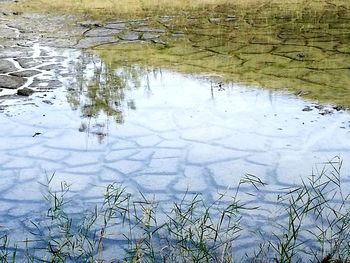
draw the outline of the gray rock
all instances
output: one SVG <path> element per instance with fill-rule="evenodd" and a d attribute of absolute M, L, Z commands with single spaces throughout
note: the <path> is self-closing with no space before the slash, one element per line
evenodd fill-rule
<path fill-rule="evenodd" d="M 38 61 L 31 58 L 19 58 L 15 59 L 20 65 L 23 68 L 29 68 L 37 66 L 41 64 L 42 63 Z"/>
<path fill-rule="evenodd" d="M 17 69 L 13 63 L 9 61 L 5 60 L 0 60 L 0 73 L 6 73 L 14 71 L 18 70 Z"/>
<path fill-rule="evenodd" d="M 166 30 L 157 28 L 143 27 L 139 27 L 141 28 L 134 29 L 134 31 L 139 32 L 145 32 L 160 33 L 165 33 L 165 31 Z"/>
<path fill-rule="evenodd" d="M 8 39 L 12 39 L 16 38 L 16 32 L 14 30 L 5 28 L 1 28 L 0 31 L 0 35 L 5 38 L 6 37 Z"/>
<path fill-rule="evenodd" d="M 127 28 L 128 24 L 126 23 L 109 23 L 104 26 L 107 29 L 115 29 L 122 30 Z"/>
<path fill-rule="evenodd" d="M 41 70 L 49 71 L 55 69 L 59 66 L 61 65 L 56 63 L 55 64 L 51 64 L 39 67 L 38 69 Z"/>
<path fill-rule="evenodd" d="M 26 79 L 21 77 L 11 76 L 4 75 L 0 75 L 0 88 L 9 89 L 16 89 L 20 87 L 26 83 Z"/>
<path fill-rule="evenodd" d="M 113 43 L 117 43 L 119 40 L 111 36 L 107 37 L 90 37 L 82 39 L 81 39 L 75 47 L 78 48 L 88 48 L 104 44 Z"/>
<path fill-rule="evenodd" d="M 49 105 L 53 105 L 54 103 L 52 101 L 48 100 L 43 100 L 42 102 Z"/>
<path fill-rule="evenodd" d="M 138 33 L 131 31 L 129 32 L 127 32 L 119 36 L 122 40 L 132 41 L 140 39 L 139 38 L 139 37 Z"/>
<path fill-rule="evenodd" d="M 21 88 L 23 89 L 19 89 L 17 92 L 18 95 L 23 96 L 29 96 L 33 94 L 35 92 L 31 89 L 27 88 Z"/>
<path fill-rule="evenodd" d="M 152 39 L 151 41 L 155 44 L 157 44 L 164 45 L 165 46 L 169 44 L 163 41 L 164 40 L 156 39 Z"/>
<path fill-rule="evenodd" d="M 7 47 L 6 52 L 1 52 L 0 54 L 0 58 L 6 58 L 23 57 L 29 56 L 33 53 L 28 49 L 24 48 L 8 48 Z"/>
<path fill-rule="evenodd" d="M 307 111 L 312 111 L 313 109 L 309 106 L 307 106 L 303 108 L 302 111 L 309 112 Z"/>
<path fill-rule="evenodd" d="M 85 33 L 85 36 L 88 37 L 99 37 L 108 36 L 112 36 L 121 32 L 120 31 L 119 29 L 97 28 L 94 28 Z"/>
<path fill-rule="evenodd" d="M 149 33 L 145 33 L 142 35 L 142 39 L 146 40 L 153 39 L 160 37 L 160 36 L 159 34 Z"/>
<path fill-rule="evenodd" d="M 20 71 L 12 73 L 9 75 L 20 77 L 31 77 L 36 75 L 42 72 L 38 71 L 39 70 L 22 70 L 24 71 Z"/>

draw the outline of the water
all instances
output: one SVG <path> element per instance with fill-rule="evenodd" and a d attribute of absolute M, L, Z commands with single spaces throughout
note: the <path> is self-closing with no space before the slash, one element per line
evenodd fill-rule
<path fill-rule="evenodd" d="M 0 225 L 4 226 L 3 231 L 13 234 L 21 241 L 31 226 L 29 219 L 37 219 L 44 215 L 47 208 L 43 199 L 45 178 L 55 174 L 51 183 L 53 189 L 59 190 L 63 181 L 70 185 L 71 212 L 78 214 L 102 199 L 106 184 L 114 182 L 124 184 L 129 192 L 137 195 L 139 191 L 166 205 L 180 199 L 187 193 L 202 193 L 207 201 L 213 201 L 222 193 L 232 194 L 243 176 L 251 173 L 269 185 L 258 192 L 252 185 L 243 189 L 253 195 L 241 195 L 249 205 L 265 207 L 258 218 L 269 218 L 269 205 L 284 188 L 298 184 L 312 173 L 313 168 L 339 155 L 344 161 L 343 174 L 348 175 L 350 117 L 347 112 L 334 110 L 329 104 L 322 108 L 317 103 L 303 100 L 293 95 L 275 92 L 229 83 L 220 84 L 203 76 L 185 75 L 166 70 L 135 65 L 114 67 L 104 64 L 97 56 L 72 50 L 51 50 L 62 65 L 50 73 L 52 78 L 58 76 L 63 86 L 52 91 L 40 92 L 27 99 L 13 99 L 0 101 L 6 107 L 0 117 L 1 134 L 0 139 Z M 344 176 L 344 185 L 350 184 L 349 178 Z M 254 226 L 256 221 L 247 221 L 247 225 Z M 48 48 L 34 46 L 40 51 Z M 33 57 L 41 54 L 34 52 Z"/>
<path fill-rule="evenodd" d="M 278 92 L 261 88 L 284 90 L 321 101 L 349 105 L 347 82 L 349 78 L 349 9 L 338 1 L 334 5 L 318 3 L 312 8 L 296 7 L 283 3 L 250 10 L 240 10 L 230 6 L 222 12 L 190 17 L 159 17 L 140 20 L 110 21 L 98 28 L 88 24 L 65 27 L 73 18 L 26 14 L 14 17 L 1 16 L 0 58 L 14 65 L 19 70 L 35 70 L 40 73 L 29 77 L 23 86 L 33 89 L 35 94 L 27 98 L 15 96 L 17 89 L 0 89 L 0 236 L 7 234 L 19 244 L 20 249 L 25 248 L 25 238 L 34 239 L 30 232 L 36 230 L 30 219 L 40 224 L 40 229 L 45 229 L 48 206 L 44 199 L 47 180 L 53 175 L 50 185 L 53 191 L 61 189 L 64 181 L 69 185 L 67 210 L 74 219 L 86 215 L 86 211 L 101 203 L 107 185 L 115 182 L 121 184 L 138 199 L 141 194 L 159 203 L 159 210 L 169 212 L 172 203 L 199 193 L 209 203 L 225 193 L 224 201 L 230 200 L 242 178 L 248 174 L 258 177 L 267 185 L 258 189 L 248 183 L 241 188 L 239 199 L 251 207 L 261 206 L 259 210 L 242 211 L 244 229 L 238 242 L 234 241 L 234 251 L 245 251 L 255 247 L 261 240 L 249 231 L 263 230 L 267 236 L 272 233 L 268 222 L 284 223 L 288 218 L 285 210 L 275 208 L 276 199 L 290 187 L 300 184 L 312 174 L 320 173 L 327 162 L 338 156 L 344 160 L 342 168 L 342 185 L 346 190 L 349 185 L 349 142 L 350 120 L 349 113 L 333 106 L 303 99 L 286 92 Z M 125 241 L 106 240 L 105 255 L 116 255 L 114 244 L 119 243 L 122 248 Z M 77 50 L 72 47 L 94 47 L 94 54 Z M 315 226 L 308 221 L 302 226 L 310 229 Z M 220 82 L 223 78 L 234 81 Z M 12 75 L 10 71 L 0 75 Z"/>

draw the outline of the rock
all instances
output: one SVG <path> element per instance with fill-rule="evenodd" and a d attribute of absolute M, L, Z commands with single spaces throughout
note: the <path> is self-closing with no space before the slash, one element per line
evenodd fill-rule
<path fill-rule="evenodd" d="M 163 29 L 155 28 L 143 27 L 139 27 L 141 28 L 134 29 L 134 31 L 139 32 L 147 32 L 151 33 L 149 32 L 156 33 L 165 33 L 165 30 Z"/>
<path fill-rule="evenodd" d="M 127 27 L 127 23 L 109 23 L 105 25 L 105 28 L 108 29 L 115 29 L 122 30 L 126 28 Z"/>
<path fill-rule="evenodd" d="M 55 64 L 51 64 L 39 67 L 38 69 L 48 71 L 50 71 L 57 68 L 57 67 L 61 65 L 56 63 Z"/>
<path fill-rule="evenodd" d="M 158 44 L 166 46 L 169 44 L 167 43 L 162 40 L 157 39 L 153 39 L 151 40 L 154 44 Z"/>
<path fill-rule="evenodd" d="M 13 63 L 9 61 L 5 60 L 0 60 L 0 73 L 8 73 L 14 71 L 18 70 L 17 69 Z"/>
<path fill-rule="evenodd" d="M 121 39 L 124 40 L 131 41 L 138 40 L 139 38 L 139 37 L 138 33 L 131 31 L 129 32 L 127 32 L 121 35 L 120 36 Z"/>
<path fill-rule="evenodd" d="M 15 72 L 10 74 L 10 75 L 20 77 L 31 77 L 36 75 L 42 72 L 38 71 L 39 70 L 22 70 L 24 71 Z"/>
<path fill-rule="evenodd" d="M 49 100 L 43 100 L 42 102 L 49 105 L 53 105 L 53 102 Z"/>
<path fill-rule="evenodd" d="M 21 77 L 11 76 L 4 75 L 0 75 L 0 88 L 9 89 L 16 89 L 20 87 L 26 83 L 26 79 Z"/>
<path fill-rule="evenodd" d="M 112 36 L 116 34 L 120 33 L 120 31 L 119 29 L 115 29 L 99 28 L 94 28 L 85 33 L 85 36 L 88 37 L 101 37 Z"/>
<path fill-rule="evenodd" d="M 17 47 L 19 48 L 8 48 L 7 47 L 6 52 L 1 52 L 0 54 L 0 58 L 10 58 L 19 57 L 24 56 L 22 57 L 30 56 L 31 54 L 30 50 L 28 49 Z M 1 29 L 0 31 L 0 35 L 2 35 Z"/>
<path fill-rule="evenodd" d="M 104 44 L 115 43 L 117 43 L 119 40 L 111 36 L 107 36 L 109 37 L 88 37 L 80 40 L 78 44 L 74 47 L 79 48 L 88 48 Z"/>
<path fill-rule="evenodd" d="M 313 109 L 309 106 L 307 106 L 303 108 L 302 111 L 312 111 Z"/>
<path fill-rule="evenodd" d="M 18 95 L 23 96 L 29 96 L 33 94 L 35 92 L 31 89 L 27 88 L 22 88 L 24 89 L 19 89 L 17 92 Z"/>
<path fill-rule="evenodd" d="M 324 106 L 319 104 L 318 104 L 314 106 L 316 109 L 320 110 L 324 109 Z"/>
<path fill-rule="evenodd" d="M 325 115 L 329 115 L 333 114 L 333 111 L 329 109 L 324 109 L 323 111 L 319 113 L 320 115 L 324 116 Z"/>
<path fill-rule="evenodd" d="M 42 63 L 41 62 L 31 58 L 19 58 L 15 59 L 20 65 L 23 68 L 29 68 L 33 67 L 38 66 Z"/>
<path fill-rule="evenodd" d="M 334 109 L 337 111 L 341 111 L 346 110 L 346 107 L 342 105 L 335 105 L 337 106 L 333 106 L 333 110 Z"/>
<path fill-rule="evenodd" d="M 142 39 L 146 40 L 153 39 L 160 37 L 160 35 L 158 34 L 149 33 L 145 33 L 142 35 Z"/>

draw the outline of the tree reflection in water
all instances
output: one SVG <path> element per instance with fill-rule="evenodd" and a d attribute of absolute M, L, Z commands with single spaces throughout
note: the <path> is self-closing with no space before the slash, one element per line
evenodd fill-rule
<path fill-rule="evenodd" d="M 67 99 L 72 108 L 81 112 L 82 118 L 88 119 L 85 123 L 84 120 L 79 128 L 80 132 L 94 133 L 102 144 L 104 138 L 107 134 L 104 130 L 109 119 L 113 118 L 118 124 L 122 124 L 125 119 L 125 114 L 127 110 L 136 110 L 136 104 L 134 100 L 132 91 L 140 88 L 144 84 L 146 93 L 151 93 L 150 87 L 148 79 L 151 72 L 156 73 L 156 71 L 145 66 L 133 65 L 126 65 L 106 64 L 98 56 L 88 53 L 82 53 L 78 60 L 72 64 L 71 71 L 74 77 L 68 88 Z M 98 122 L 93 126 L 90 124 L 92 119 L 100 121 L 101 117 L 105 117 L 105 123 Z"/>

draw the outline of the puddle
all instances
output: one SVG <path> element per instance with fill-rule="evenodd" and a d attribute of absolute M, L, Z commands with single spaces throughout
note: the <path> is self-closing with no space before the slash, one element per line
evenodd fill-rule
<path fill-rule="evenodd" d="M 82 211 L 101 199 L 105 187 L 108 183 L 117 182 L 126 186 L 129 191 L 136 194 L 140 191 L 159 200 L 172 202 L 181 199 L 185 193 L 202 193 L 208 201 L 215 200 L 219 193 L 232 192 L 245 174 L 253 174 L 270 186 L 247 200 L 248 204 L 268 206 L 273 193 L 278 194 L 280 189 L 300 183 L 300 178 L 305 178 L 311 174 L 313 164 L 321 164 L 337 155 L 345 160 L 343 173 L 348 174 L 350 119 L 349 113 L 300 99 L 296 96 L 228 83 L 218 83 L 197 75 L 184 75 L 167 70 L 136 65 L 128 66 L 105 65 L 96 55 L 61 49 L 60 56 L 65 58 L 56 73 L 63 86 L 50 91 L 47 95 L 52 103 L 47 103 L 40 93 L 36 93 L 26 100 L 4 100 L 8 105 L 0 116 L 2 131 L 0 138 L 0 184 L 1 196 L 0 221 L 7 229 L 21 236 L 23 227 L 28 228 L 26 220 L 39 215 L 44 210 L 43 189 L 39 183 L 44 181 L 46 175 L 55 174 L 52 184 L 55 189 L 59 189 L 61 181 L 70 183 L 73 212 Z M 246 191 L 256 194 L 254 186 L 248 187 Z"/>
<path fill-rule="evenodd" d="M 209 202 L 217 199 L 222 193 L 233 194 L 241 178 L 247 174 L 256 176 L 269 185 L 257 192 L 254 186 L 245 186 L 242 198 L 249 205 L 262 207 L 261 214 L 247 213 L 244 223 L 249 229 L 264 226 L 259 223 L 273 215 L 270 209 L 281 190 L 298 184 L 312 174 L 314 165 L 322 165 L 336 156 L 345 160 L 341 172 L 347 176 L 350 171 L 349 157 L 350 115 L 341 105 L 348 105 L 349 51 L 348 10 L 341 7 L 328 7 L 312 15 L 305 9 L 295 17 L 284 13 L 276 16 L 262 8 L 246 15 L 219 13 L 214 17 L 159 17 L 159 21 L 147 20 L 108 21 L 104 25 L 86 21 L 73 28 L 65 29 L 64 17 L 52 18 L 51 23 L 27 24 L 31 20 L 40 22 L 44 15 L 26 14 L 17 19 L 0 18 L 4 21 L 0 29 L 7 37 L 0 40 L 0 81 L 8 86 L 0 91 L 0 219 L 1 233 L 11 233 L 20 240 L 31 230 L 29 220 L 41 219 L 47 208 L 43 201 L 45 177 L 54 174 L 51 184 L 56 191 L 64 180 L 71 187 L 69 210 L 78 215 L 100 202 L 107 185 L 114 182 L 124 185 L 135 196 L 140 192 L 158 201 L 164 201 L 160 207 L 166 211 L 173 202 L 181 200 L 184 195 L 202 194 Z M 16 96 L 20 88 L 31 88 L 35 93 L 29 97 Z M 302 99 L 298 95 L 322 101 L 336 103 L 338 107 Z M 252 243 L 250 236 L 243 236 L 241 248 Z M 32 32 L 36 27 L 41 28 L 42 38 L 39 45 L 38 34 Z M 76 50 L 72 48 L 94 48 L 93 53 Z M 346 188 L 350 181 L 345 176 L 343 182 Z"/>

